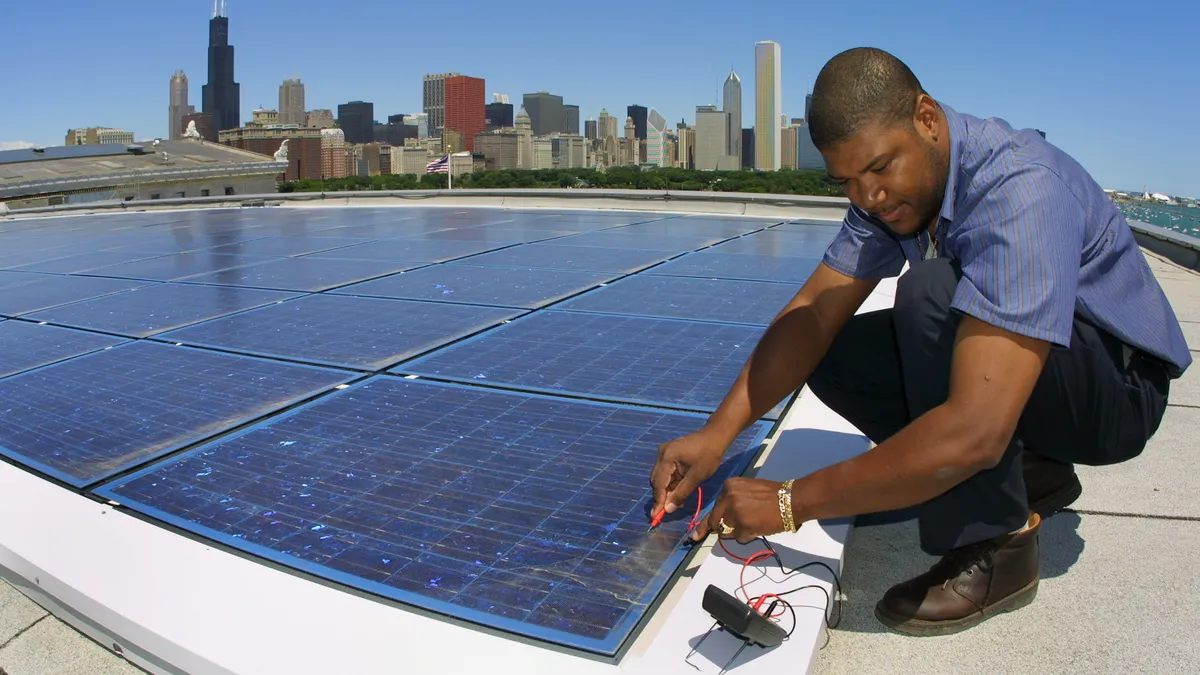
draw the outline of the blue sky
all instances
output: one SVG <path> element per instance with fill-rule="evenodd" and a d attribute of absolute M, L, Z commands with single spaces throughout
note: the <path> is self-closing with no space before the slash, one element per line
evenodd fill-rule
<path fill-rule="evenodd" d="M 971 3 L 717 2 L 701 0 L 680 4 L 600 0 L 593 2 L 474 2 L 400 3 L 378 0 L 229 0 L 237 79 L 241 83 L 243 120 L 258 106 L 276 108 L 279 82 L 297 74 L 305 81 L 308 108 L 331 108 L 356 98 L 375 102 L 376 117 L 420 110 L 422 73 L 454 71 L 486 79 L 487 93 L 505 92 L 518 104 L 523 93 L 547 89 L 580 106 L 583 120 L 605 108 L 616 115 L 633 103 L 656 107 L 671 124 L 694 118 L 694 106 L 719 102 L 719 87 L 732 65 L 744 81 L 744 126 L 753 124 L 753 42 L 770 39 L 782 44 L 784 112 L 802 117 L 804 96 L 824 61 L 845 48 L 867 45 L 888 49 L 910 65 L 931 94 L 962 112 L 1004 118 L 1015 126 L 1043 128 L 1049 139 L 1079 160 L 1103 186 L 1199 196 L 1200 84 L 1195 46 L 1200 40 L 1200 9 L 1196 3 L 1125 3 L 1066 0 Z M 61 144 L 67 128 L 104 125 L 131 129 L 140 140 L 167 134 L 168 78 L 182 68 L 190 79 L 190 102 L 200 108 L 211 0 L 51 0 L 43 2 L 5 2 L 0 83 L 0 143 Z"/>

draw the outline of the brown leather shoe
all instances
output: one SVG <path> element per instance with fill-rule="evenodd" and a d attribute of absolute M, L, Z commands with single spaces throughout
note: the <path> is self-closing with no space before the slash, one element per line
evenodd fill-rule
<path fill-rule="evenodd" d="M 1082 486 L 1071 464 L 1061 462 L 1048 458 L 1026 449 L 1022 451 L 1022 468 L 1027 494 L 1027 500 L 1030 510 L 1044 518 L 1048 518 L 1064 509 L 1081 496 Z"/>
<path fill-rule="evenodd" d="M 881 623 L 901 633 L 919 636 L 945 635 L 958 632 L 974 626 L 996 614 L 1021 608 L 1033 601 L 1037 591 L 1039 558 L 1038 535 L 1041 517 L 1033 512 L 1030 528 L 1022 532 L 966 546 L 948 553 L 926 573 L 891 588 L 876 606 L 875 615 Z"/>

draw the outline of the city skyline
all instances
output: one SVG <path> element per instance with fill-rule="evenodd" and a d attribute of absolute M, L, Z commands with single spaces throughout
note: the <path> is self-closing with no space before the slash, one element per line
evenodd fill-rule
<path fill-rule="evenodd" d="M 343 61 L 323 64 L 325 51 L 293 49 L 296 38 L 321 36 L 321 23 L 301 21 L 305 11 L 278 13 L 279 3 L 234 1 L 230 3 L 231 41 L 238 51 L 235 77 L 244 89 L 239 113 L 244 120 L 255 107 L 273 108 L 281 81 L 298 74 L 305 81 L 308 108 L 332 108 L 351 100 L 373 100 L 380 116 L 421 111 L 422 74 L 455 71 L 486 79 L 488 91 L 504 93 L 517 102 L 524 93 L 548 90 L 579 106 L 581 119 L 597 117 L 599 110 L 621 111 L 635 103 L 655 107 L 667 120 L 691 119 L 696 105 L 722 105 L 717 84 L 732 69 L 741 75 L 745 89 L 753 89 L 753 44 L 769 39 L 782 44 L 782 112 L 788 119 L 803 116 L 803 99 L 822 63 L 840 50 L 865 43 L 888 49 L 910 64 L 934 97 L 965 113 L 1002 117 L 1015 126 L 1044 129 L 1050 140 L 1080 160 L 1104 186 L 1192 195 L 1200 192 L 1189 158 L 1200 138 L 1189 111 L 1200 94 L 1177 83 L 1189 81 L 1183 26 L 1200 12 L 1187 6 L 1170 22 L 1091 9 L 1085 12 L 1030 4 L 1037 21 L 1022 20 L 1020 11 L 989 19 L 987 36 L 953 29 L 983 17 L 981 9 L 926 21 L 885 6 L 854 16 L 854 31 L 822 30 L 847 20 L 831 8 L 798 9 L 780 2 L 765 9 L 779 20 L 721 22 L 693 19 L 656 47 L 677 56 L 666 70 L 650 71 L 639 67 L 644 54 L 626 54 L 620 49 L 657 35 L 649 25 L 630 30 L 614 17 L 591 16 L 593 27 L 627 32 L 599 59 L 593 50 L 562 49 L 557 43 L 524 44 L 519 17 L 489 16 L 490 28 L 505 41 L 505 59 L 479 44 L 447 49 L 425 49 L 396 63 L 386 43 L 359 45 L 352 69 Z M 164 84 L 175 70 L 183 70 L 191 80 L 190 103 L 202 101 L 196 86 L 205 81 L 206 20 L 210 18 L 211 2 L 194 0 L 165 7 L 147 0 L 131 0 L 124 15 L 115 17 L 87 3 L 69 2 L 69 12 L 29 4 L 9 8 L 14 21 L 23 25 L 55 24 L 74 31 L 68 50 L 29 62 L 8 89 L 15 99 L 39 102 L 0 112 L 0 143 L 54 144 L 68 128 L 104 125 L 132 130 L 139 139 L 169 136 L 168 121 L 162 113 Z M 66 60 L 86 53 L 92 67 L 120 70 L 122 87 L 99 81 L 59 88 L 48 85 Z M 105 39 L 133 16 L 150 16 L 172 30 L 147 31 L 136 44 L 102 48 Z M 4 48 L 21 53 L 36 47 L 33 35 L 18 31 Z M 385 18 L 399 11 L 349 0 L 341 8 L 342 12 L 360 4 Z M 812 27 L 806 33 L 777 31 L 790 18 Z M 743 106 L 743 127 L 751 126 L 755 104 L 747 94 Z M 923 47 L 915 35 L 937 35 L 938 48 Z M 1031 41 L 1017 50 L 1010 45 L 1012 34 L 1022 34 Z M 319 7 L 315 1 L 295 0 L 288 9 Z M 465 3 L 455 11 L 485 11 L 485 4 Z M 1103 36 L 1121 35 L 1121 49 L 1112 49 Z M 1149 110 L 1154 124 L 1134 125 Z"/>

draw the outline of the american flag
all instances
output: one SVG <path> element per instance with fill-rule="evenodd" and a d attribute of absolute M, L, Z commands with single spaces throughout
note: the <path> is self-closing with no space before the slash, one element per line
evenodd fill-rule
<path fill-rule="evenodd" d="M 426 169 L 426 173 L 448 173 L 449 169 L 449 154 L 435 161 L 428 163 Z"/>

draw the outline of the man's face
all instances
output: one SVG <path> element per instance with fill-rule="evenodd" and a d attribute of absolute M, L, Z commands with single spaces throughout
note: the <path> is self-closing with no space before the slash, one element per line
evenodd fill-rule
<path fill-rule="evenodd" d="M 922 119 L 920 111 L 913 125 L 905 124 L 889 128 L 873 123 L 860 130 L 855 136 L 822 152 L 830 176 L 841 184 L 844 192 L 851 202 L 877 218 L 899 235 L 912 235 L 930 225 L 940 210 L 945 190 L 949 160 L 948 132 L 940 115 L 933 115 L 932 119 Z"/>

